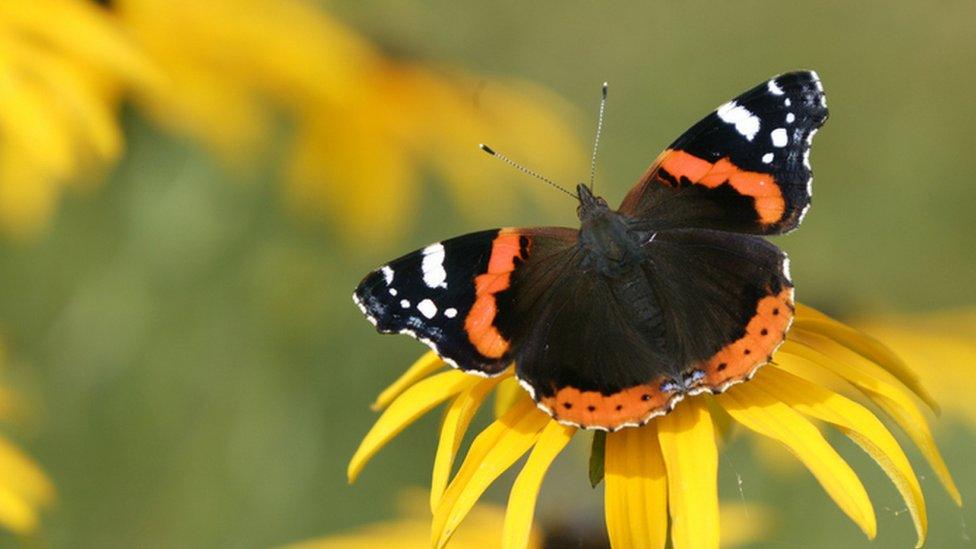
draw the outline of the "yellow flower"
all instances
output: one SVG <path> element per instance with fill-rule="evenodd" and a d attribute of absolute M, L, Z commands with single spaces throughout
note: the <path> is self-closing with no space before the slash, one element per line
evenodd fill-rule
<path fill-rule="evenodd" d="M 0 436 L 0 526 L 18 534 L 28 534 L 35 530 L 38 524 L 40 510 L 54 499 L 54 489 L 48 478 L 35 462 L 5 437 Z M 0 422 L 9 422 L 17 419 L 21 407 L 16 395 L 0 384 Z M 0 361 L 2 361 L 2 349 L 0 349 Z"/>
<path fill-rule="evenodd" d="M 931 313 L 858 319 L 856 323 L 882 338 L 900 355 L 912 363 L 926 365 L 917 372 L 926 386 L 930 388 L 947 416 L 955 417 L 976 426 L 976 401 L 973 397 L 973 389 L 976 385 L 976 331 L 976 309 L 958 309 Z"/>
<path fill-rule="evenodd" d="M 411 218 L 424 174 L 431 169 L 449 183 L 448 194 L 469 214 L 485 216 L 485 203 L 501 209 L 515 196 L 514 187 L 497 183 L 513 176 L 504 166 L 479 157 L 478 142 L 504 143 L 506 151 L 529 163 L 544 158 L 564 171 L 555 175 L 580 175 L 582 154 L 565 120 L 568 109 L 561 100 L 529 84 L 479 76 L 388 58 L 377 47 L 313 3 L 302 0 L 265 1 L 259 0 L 116 0 L 113 10 L 165 73 L 171 84 L 138 96 L 137 103 L 161 125 L 199 140 L 231 166 L 246 168 L 281 134 L 276 114 L 283 114 L 295 130 L 294 143 L 284 148 L 288 202 L 300 213 L 331 218 L 343 235 L 387 243 L 389 232 Z M 544 192 L 543 186 L 534 185 L 531 192 Z"/>
<path fill-rule="evenodd" d="M 828 424 L 853 440 L 874 459 L 896 486 L 910 511 L 921 547 L 927 531 L 926 507 L 917 477 L 899 444 L 879 418 L 859 401 L 874 403 L 913 440 L 957 505 L 962 499 L 944 463 L 916 398 L 933 405 L 914 373 L 884 345 L 802 304 L 785 343 L 752 381 L 732 387 L 725 394 L 690 398 L 678 405 L 673 412 L 639 428 L 630 428 L 606 435 L 604 451 L 606 524 L 613 547 L 664 547 L 669 538 L 676 549 L 718 547 L 720 532 L 717 487 L 718 449 L 715 430 L 730 421 L 784 445 L 808 468 L 835 503 L 871 539 L 876 535 L 875 511 L 857 475 L 824 438 L 817 423 Z M 536 408 L 530 398 L 519 389 L 511 372 L 494 379 L 476 378 L 457 371 L 439 372 L 445 365 L 429 352 L 379 397 L 374 407 L 386 409 L 362 442 L 347 468 L 352 482 L 372 456 L 409 424 L 442 402 L 449 401 L 434 462 L 430 505 L 433 515 L 431 536 L 434 547 L 442 547 L 490 484 L 528 452 L 528 457 L 510 492 L 503 531 L 503 547 L 525 548 L 541 482 L 549 466 L 578 430 L 560 424 Z M 449 478 L 457 451 L 475 412 L 491 392 L 495 390 L 497 419 L 474 439 L 456 475 Z"/>
<path fill-rule="evenodd" d="M 115 161 L 121 155 L 123 140 L 115 113 L 119 86 L 152 81 L 152 71 L 116 24 L 102 9 L 90 2 L 79 0 L 7 0 L 0 3 L 0 229 L 17 236 L 29 236 L 46 226 L 64 186 L 91 178 L 92 173 Z"/>

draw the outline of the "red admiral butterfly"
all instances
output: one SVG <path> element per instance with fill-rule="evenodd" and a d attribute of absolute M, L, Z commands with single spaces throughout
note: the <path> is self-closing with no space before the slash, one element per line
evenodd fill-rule
<path fill-rule="evenodd" d="M 504 228 L 473 233 L 434 244 L 393 261 L 366 276 L 352 296 L 369 320 L 383 333 L 407 333 L 428 345 L 449 364 L 468 373 L 490 376 L 502 373 L 514 360 L 518 379 L 542 409 L 561 422 L 583 428 L 611 430 L 640 425 L 671 410 L 685 395 L 720 391 L 752 377 L 783 341 L 794 316 L 794 298 L 786 254 L 761 236 L 785 233 L 797 228 L 810 205 L 812 176 L 809 161 L 810 141 L 829 116 L 818 74 L 806 70 L 777 76 L 728 102 L 690 128 L 659 156 L 615 211 L 583 183 L 576 190 L 580 228 Z"/>

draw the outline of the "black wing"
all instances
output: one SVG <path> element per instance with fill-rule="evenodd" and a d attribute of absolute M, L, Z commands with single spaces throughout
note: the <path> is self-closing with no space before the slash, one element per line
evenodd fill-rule
<path fill-rule="evenodd" d="M 556 228 L 534 229 L 506 229 L 479 232 L 436 243 L 403 256 L 369 273 L 356 289 L 352 299 L 381 333 L 405 333 L 425 343 L 451 365 L 468 372 L 492 375 L 500 373 L 511 363 L 512 353 L 511 334 L 506 323 L 507 312 L 495 297 L 509 288 L 511 278 L 527 264 L 543 265 L 547 268 L 558 267 L 563 256 L 576 245 L 577 230 Z"/>
<path fill-rule="evenodd" d="M 661 154 L 623 201 L 618 210 L 649 230 L 688 227 L 719 229 L 754 234 L 774 234 L 788 232 L 799 225 L 811 201 L 812 183 L 809 154 L 813 136 L 827 119 L 826 97 L 817 74 L 811 70 L 784 74 L 759 85 L 720 107 L 693 126 Z"/>

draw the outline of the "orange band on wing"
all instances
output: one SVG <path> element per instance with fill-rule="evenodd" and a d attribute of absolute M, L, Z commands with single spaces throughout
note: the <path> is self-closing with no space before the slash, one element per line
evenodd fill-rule
<path fill-rule="evenodd" d="M 784 339 L 794 314 L 793 293 L 792 288 L 786 288 L 778 294 L 766 296 L 758 302 L 756 312 L 747 325 L 745 336 L 729 344 L 704 363 L 705 376 L 701 382 L 713 389 L 720 388 L 727 383 L 744 380 L 759 366 L 768 362 L 772 353 Z"/>
<path fill-rule="evenodd" d="M 780 221 L 786 209 L 784 197 L 772 174 L 742 170 L 733 164 L 727 157 L 712 163 L 681 150 L 668 150 L 661 156 L 660 167 L 677 179 L 685 178 L 691 182 L 711 188 L 719 187 L 726 182 L 742 195 L 753 198 L 760 221 L 764 224 L 772 224 Z"/>
<path fill-rule="evenodd" d="M 626 424 L 638 424 L 646 420 L 655 412 L 664 413 L 667 409 L 669 399 L 673 393 L 666 393 L 661 390 L 662 378 L 650 383 L 624 389 L 616 393 L 605 395 L 597 391 L 581 391 L 572 387 L 566 387 L 559 390 L 553 396 L 540 398 L 540 403 L 548 408 L 552 416 L 558 420 L 571 422 L 582 427 L 599 427 L 614 430 Z"/>
<path fill-rule="evenodd" d="M 510 342 L 503 337 L 494 324 L 497 311 L 496 294 L 507 289 L 510 285 L 510 274 L 515 268 L 515 258 L 523 259 L 522 254 L 521 237 L 518 233 L 501 230 L 493 241 L 491 254 L 489 258 L 487 273 L 479 275 L 474 279 L 476 299 L 465 319 L 465 330 L 471 343 L 483 356 L 496 359 L 503 357 L 509 348 Z"/>

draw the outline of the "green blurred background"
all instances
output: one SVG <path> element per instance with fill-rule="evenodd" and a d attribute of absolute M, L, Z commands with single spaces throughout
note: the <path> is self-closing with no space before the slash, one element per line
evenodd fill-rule
<path fill-rule="evenodd" d="M 275 163 L 232 170 L 192 142 L 160 129 L 135 108 L 122 111 L 128 150 L 101 186 L 86 193 L 67 192 L 49 226 L 34 239 L 0 241 L 0 322 L 9 360 L 5 376 L 32 408 L 29 419 L 13 436 L 49 473 L 59 494 L 38 532 L 25 540 L 2 534 L 2 543 L 60 547 L 256 547 L 302 540 L 392 516 L 396 491 L 428 482 L 438 414 L 430 414 L 380 453 L 353 487 L 345 481 L 345 464 L 375 417 L 367 405 L 425 348 L 406 337 L 378 337 L 348 297 L 362 275 L 384 261 L 432 241 L 489 226 L 575 224 L 574 207 L 555 191 L 509 204 L 484 203 L 480 216 L 465 215 L 443 191 L 455 183 L 428 171 L 401 229 L 365 242 L 342 232 L 341 223 L 311 222 L 284 205 Z M 842 318 L 976 306 L 976 185 L 969 166 L 976 143 L 976 5 L 969 1 L 916 2 L 452 2 L 440 0 L 377 3 L 333 2 L 323 8 L 373 41 L 390 57 L 528 80 L 550 89 L 574 106 L 569 137 L 589 146 L 601 82 L 610 81 L 610 97 L 596 186 L 614 204 L 658 153 L 688 126 L 722 102 L 776 73 L 804 67 L 821 73 L 832 115 L 814 146 L 815 203 L 800 232 L 774 240 L 791 254 L 798 299 Z M 880 470 L 845 438 L 831 437 L 863 477 L 879 516 L 879 537 L 869 544 L 802 469 L 783 474 L 765 464 L 743 436 L 729 445 L 719 467 L 723 500 L 766 503 L 777 512 L 762 547 L 908 547 L 915 538 L 904 504 Z M 542 526 L 571 523 L 602 528 L 602 491 L 589 489 L 585 473 L 587 436 L 558 460 L 543 489 L 538 517 Z M 976 512 L 954 507 L 912 447 L 907 444 L 930 505 L 930 547 L 969 547 L 976 532 Z M 937 424 L 938 438 L 965 499 L 976 485 L 974 419 L 947 418 Z M 583 158 L 573 167 L 534 162 L 533 167 L 569 185 L 586 176 Z M 511 170 L 490 184 L 521 197 L 537 184 Z M 504 501 L 508 482 L 499 482 L 490 499 Z M 468 163 L 488 163 L 471 142 Z M 491 145 L 506 152 L 504 137 Z"/>

